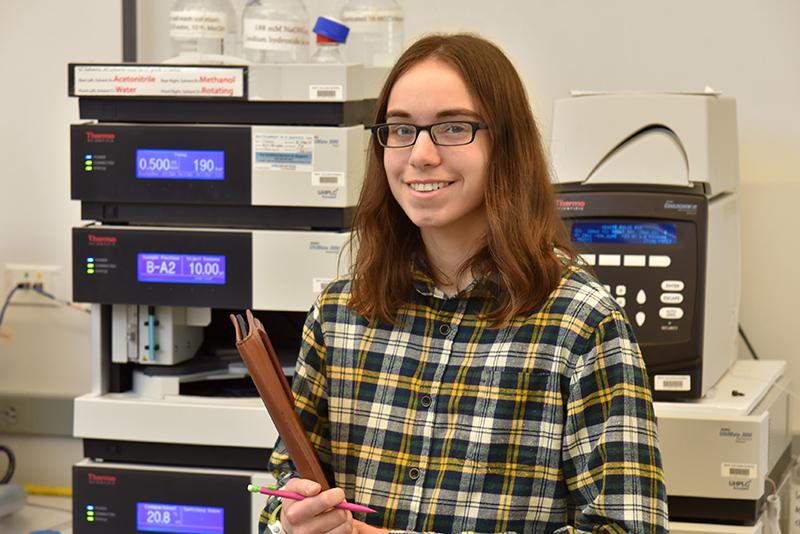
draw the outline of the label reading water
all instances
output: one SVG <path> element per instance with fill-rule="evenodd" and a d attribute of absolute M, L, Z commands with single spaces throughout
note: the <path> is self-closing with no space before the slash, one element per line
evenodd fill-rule
<path fill-rule="evenodd" d="M 243 21 L 243 46 L 249 49 L 290 51 L 300 47 L 309 46 L 308 29 L 305 25 L 290 21 L 282 21 L 263 19 L 251 19 Z"/>
<path fill-rule="evenodd" d="M 757 478 L 757 464 L 733 463 L 721 463 L 721 476 L 725 478 Z"/>
<path fill-rule="evenodd" d="M 254 169 L 270 171 L 285 171 L 308 172 L 313 171 L 313 158 L 314 136 L 309 134 L 295 134 L 261 133 L 253 132 L 253 165 Z"/>
<path fill-rule="evenodd" d="M 656 391 L 691 391 L 691 375 L 656 375 L 654 378 L 654 387 Z"/>
<path fill-rule="evenodd" d="M 173 38 L 200 38 L 204 37 L 213 38 L 225 38 L 227 18 L 225 13 L 221 11 L 210 11 L 201 9 L 199 10 L 178 10 L 170 12 L 170 24 L 169 35 Z"/>

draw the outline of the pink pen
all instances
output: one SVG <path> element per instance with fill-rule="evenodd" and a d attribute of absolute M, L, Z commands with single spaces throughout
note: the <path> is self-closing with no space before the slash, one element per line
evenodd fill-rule
<path fill-rule="evenodd" d="M 296 500 L 303 500 L 307 497 L 298 493 L 274 489 L 274 487 L 263 487 L 252 484 L 247 485 L 247 490 L 253 493 L 258 493 Z M 335 508 L 349 510 L 354 512 L 373 513 L 377 511 L 368 507 L 357 504 L 343 502 L 335 506 Z"/>

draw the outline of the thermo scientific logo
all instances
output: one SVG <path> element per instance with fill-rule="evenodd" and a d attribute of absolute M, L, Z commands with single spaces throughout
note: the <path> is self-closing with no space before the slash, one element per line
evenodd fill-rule
<path fill-rule="evenodd" d="M 101 236 L 89 233 L 88 236 L 88 241 L 89 245 L 98 246 L 114 246 L 117 244 L 118 238 L 114 236 Z"/>
<path fill-rule="evenodd" d="M 556 203 L 557 207 L 560 211 L 583 211 L 586 206 L 586 202 L 581 200 L 567 200 L 557 199 Z"/>
<path fill-rule="evenodd" d="M 88 483 L 95 485 L 116 485 L 117 481 L 117 477 L 113 475 L 100 475 L 92 472 L 88 472 Z"/>
<path fill-rule="evenodd" d="M 90 130 L 86 130 L 86 141 L 90 143 L 111 143 L 115 142 L 116 134 L 112 132 L 97 132 Z"/>

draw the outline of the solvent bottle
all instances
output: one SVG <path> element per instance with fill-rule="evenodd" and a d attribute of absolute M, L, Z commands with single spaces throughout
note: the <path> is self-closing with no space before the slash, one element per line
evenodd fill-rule
<path fill-rule="evenodd" d="M 169 32 L 174 56 L 186 56 L 199 57 L 203 55 L 233 55 L 237 51 L 230 49 L 235 47 L 235 16 L 228 0 L 175 0 L 169 12 Z"/>
<path fill-rule="evenodd" d="M 319 17 L 313 30 L 316 35 L 316 42 L 317 48 L 310 60 L 311 63 L 337 64 L 345 62 L 341 47 L 346 42 L 349 31 L 348 27 L 335 19 L 328 17 Z"/>
<path fill-rule="evenodd" d="M 340 18 L 350 29 L 350 36 L 345 49 L 345 55 L 348 62 L 362 63 L 366 66 L 388 67 L 392 65 L 402 51 L 403 45 L 403 36 L 404 14 L 402 9 L 395 0 L 348 0 L 341 10 Z"/>
<path fill-rule="evenodd" d="M 309 27 L 307 10 L 302 0 L 249 0 L 243 12 L 242 21 L 242 46 L 244 58 L 253 63 L 302 63 L 308 61 L 309 47 Z"/>

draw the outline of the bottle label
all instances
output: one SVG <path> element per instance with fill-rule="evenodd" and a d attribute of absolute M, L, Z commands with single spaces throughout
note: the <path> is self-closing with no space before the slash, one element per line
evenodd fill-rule
<path fill-rule="evenodd" d="M 388 10 L 384 11 L 380 10 L 351 10 L 342 14 L 342 21 L 352 28 L 351 23 L 368 22 L 379 22 L 383 23 L 390 22 L 403 22 L 404 18 L 402 12 Z"/>
<path fill-rule="evenodd" d="M 289 51 L 309 45 L 308 29 L 306 25 L 288 21 L 280 21 L 264 19 L 243 20 L 243 44 L 244 48 L 260 50 L 274 50 Z"/>
<path fill-rule="evenodd" d="M 169 35 L 173 38 L 224 38 L 227 27 L 227 18 L 225 13 L 221 11 L 195 10 L 178 10 L 170 12 L 170 26 Z"/>

